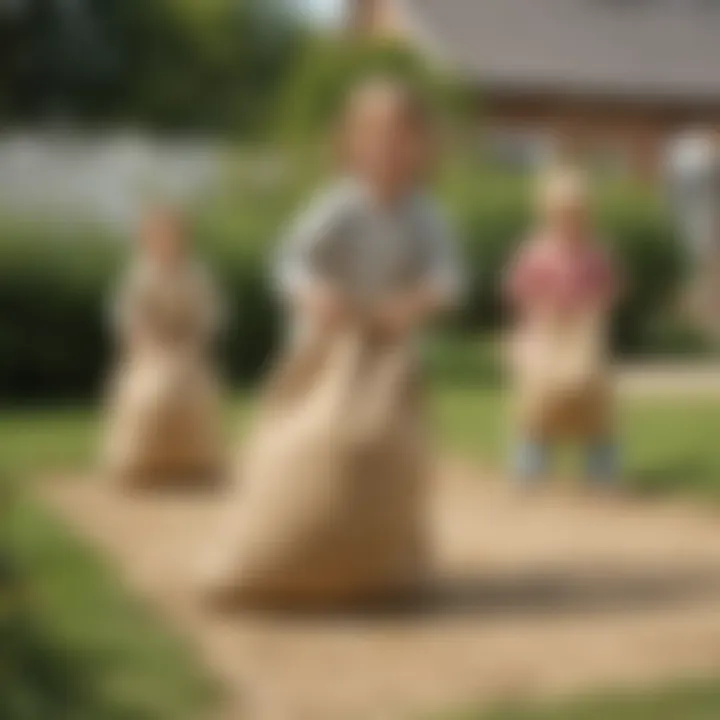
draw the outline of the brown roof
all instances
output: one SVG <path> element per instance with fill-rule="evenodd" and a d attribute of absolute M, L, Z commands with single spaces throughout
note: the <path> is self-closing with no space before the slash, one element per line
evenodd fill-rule
<path fill-rule="evenodd" d="M 489 88 L 522 92 L 553 92 L 589 95 L 606 95 L 644 100 L 720 103 L 720 0 L 394 0 L 407 8 L 409 23 L 426 45 L 462 72 Z"/>

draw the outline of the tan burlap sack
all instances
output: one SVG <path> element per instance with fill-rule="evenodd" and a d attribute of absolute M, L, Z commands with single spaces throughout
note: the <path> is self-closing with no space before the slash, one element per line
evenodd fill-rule
<path fill-rule="evenodd" d="M 127 275 L 113 303 L 112 317 L 121 356 L 113 373 L 108 401 L 108 424 L 103 462 L 112 477 L 128 484 L 157 485 L 180 482 L 204 482 L 215 479 L 222 463 L 219 390 L 210 350 L 211 341 L 217 330 L 220 314 L 219 302 L 210 279 L 202 266 L 188 263 L 171 272 L 146 261 L 137 263 Z"/>
<path fill-rule="evenodd" d="M 516 365 L 516 404 L 517 423 L 524 434 L 541 440 L 602 437 L 612 430 L 612 384 L 610 367 L 606 350 L 606 327 L 601 317 L 593 314 L 581 314 L 563 320 L 549 321 L 535 331 Z"/>
<path fill-rule="evenodd" d="M 198 357 L 172 352 L 149 352 L 127 362 L 117 373 L 111 392 L 108 435 L 105 456 L 106 468 L 113 478 L 130 485 L 158 485 L 180 482 L 208 482 L 216 479 L 222 463 L 219 393 L 216 380 L 209 368 Z"/>
<path fill-rule="evenodd" d="M 426 563 L 425 511 L 428 453 L 418 379 L 409 348 L 378 343 L 360 331 L 309 342 L 287 359 L 273 377 L 239 465 L 238 490 L 223 539 L 204 571 L 204 588 L 211 596 L 272 606 L 329 605 L 363 601 L 408 590 L 418 584 Z"/>

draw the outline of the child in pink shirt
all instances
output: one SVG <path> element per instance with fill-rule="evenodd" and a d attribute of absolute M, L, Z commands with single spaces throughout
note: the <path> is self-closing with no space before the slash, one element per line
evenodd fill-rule
<path fill-rule="evenodd" d="M 514 369 L 520 375 L 540 354 L 548 327 L 594 315 L 604 320 L 610 315 L 618 290 L 616 272 L 608 252 L 598 241 L 591 227 L 587 187 L 584 178 L 576 171 L 562 170 L 551 174 L 542 185 L 539 200 L 541 224 L 521 246 L 509 269 L 505 284 L 506 296 L 513 311 L 516 323 L 511 350 Z M 523 480 L 531 480 L 548 473 L 552 446 L 545 435 L 530 428 L 522 428 L 520 441 L 514 460 L 515 473 Z M 615 477 L 618 470 L 617 449 L 614 441 L 605 430 L 599 437 L 586 437 L 586 473 L 593 480 L 606 481 Z"/>

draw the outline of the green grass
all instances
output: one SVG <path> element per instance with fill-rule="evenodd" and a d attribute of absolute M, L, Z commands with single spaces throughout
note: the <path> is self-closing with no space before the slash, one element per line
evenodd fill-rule
<path fill-rule="evenodd" d="M 625 401 L 619 414 L 619 434 L 625 456 L 627 482 L 631 488 L 644 493 L 686 492 L 720 496 L 720 403 L 714 398 L 692 397 L 648 398 Z M 0 458 L 5 475 L 24 478 L 45 473 L 83 468 L 93 462 L 101 430 L 97 414 L 89 409 L 10 410 L 0 413 Z M 473 457 L 484 465 L 503 466 L 508 448 L 509 429 L 506 396 L 500 389 L 486 385 L 469 383 L 459 384 L 445 381 L 434 398 L 436 424 L 446 447 Z M 248 414 L 251 404 L 245 395 L 237 395 L 227 408 L 229 439 L 237 434 L 240 420 Z"/>
<path fill-rule="evenodd" d="M 200 720 L 212 706 L 217 690 L 198 664 L 191 649 L 171 633 L 151 611 L 122 591 L 116 572 L 37 507 L 21 498 L 12 508 L 10 538 L 0 558 L 13 566 L 12 574 L 0 578 L 0 715 L 5 720 L 152 720 Z"/>
<path fill-rule="evenodd" d="M 31 409 L 9 410 L 0 413 L 0 466 L 7 477 L 24 478 L 38 473 L 82 467 L 92 461 L 97 443 L 98 423 L 96 414 L 87 409 Z"/>
<path fill-rule="evenodd" d="M 692 397 L 626 399 L 619 412 L 619 436 L 624 456 L 625 480 L 630 489 L 644 494 L 663 493 L 690 493 L 720 499 L 720 405 L 716 398 Z M 460 452 L 471 455 L 486 464 L 500 466 L 504 463 L 508 448 L 509 427 L 506 396 L 501 391 L 480 387 L 449 385 L 437 397 L 437 416 L 446 444 Z"/>
<path fill-rule="evenodd" d="M 103 431 L 102 418 L 97 411 L 86 407 L 64 407 L 60 408 L 11 409 L 0 412 L 0 467 L 4 476 L 24 480 L 48 473 L 79 470 L 92 466 L 98 456 L 98 450 Z M 249 403 L 245 395 L 239 395 L 225 408 L 229 436 L 238 432 L 238 427 L 249 408 Z"/>
<path fill-rule="evenodd" d="M 645 493 L 687 492 L 720 497 L 720 405 L 715 398 L 691 397 L 630 399 L 624 403 L 619 415 L 620 436 L 625 456 L 627 482 L 632 489 Z M 87 409 L 13 410 L 0 413 L 0 457 L 4 474 L 24 478 L 65 469 L 80 469 L 93 462 L 101 430 L 97 414 Z M 444 382 L 434 398 L 436 424 L 446 447 L 475 458 L 482 464 L 502 467 L 508 448 L 508 419 L 506 395 L 496 388 L 481 384 Z M 251 404 L 245 395 L 237 395 L 227 408 L 229 439 L 237 434 L 240 421 L 249 411 Z"/>
<path fill-rule="evenodd" d="M 627 450 L 630 484 L 640 491 L 651 493 L 672 492 L 685 492 L 716 498 L 720 497 L 720 403 L 716 397 L 691 399 L 654 400 L 648 399 L 627 405 L 622 422 L 623 442 Z"/>

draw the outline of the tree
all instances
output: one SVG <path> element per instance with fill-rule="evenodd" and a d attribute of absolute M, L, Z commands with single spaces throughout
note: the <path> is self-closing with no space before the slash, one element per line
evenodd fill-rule
<path fill-rule="evenodd" d="M 431 67 L 424 59 L 405 44 L 395 41 L 351 41 L 347 38 L 325 38 L 307 43 L 305 51 L 296 71 L 290 78 L 281 97 L 279 132 L 285 139 L 304 142 L 322 135 L 327 129 L 328 122 L 334 117 L 349 87 L 363 77 L 374 74 L 386 74 L 400 78 L 412 86 L 433 104 L 449 114 L 458 117 L 464 113 L 467 94 L 462 86 Z"/>
<path fill-rule="evenodd" d="M 64 115 L 79 121 L 129 121 L 166 130 L 193 130 L 229 132 L 252 132 L 263 126 L 279 84 L 296 51 L 300 30 L 276 0 L 81 0 L 18 0 L 18 9 L 1 20 L 5 35 L 12 38 L 6 81 L 6 111 L 13 119 L 30 120 L 41 118 L 61 109 Z"/>
<path fill-rule="evenodd" d="M 4 82 L 6 93 L 6 112 L 12 119 L 25 120 L 43 117 L 82 115 L 92 110 L 94 96 L 102 93 L 103 84 L 110 79 L 109 53 L 97 19 L 94 15 L 89 0 L 14 0 L 14 4 L 0 19 L 1 32 L 6 40 Z"/>

